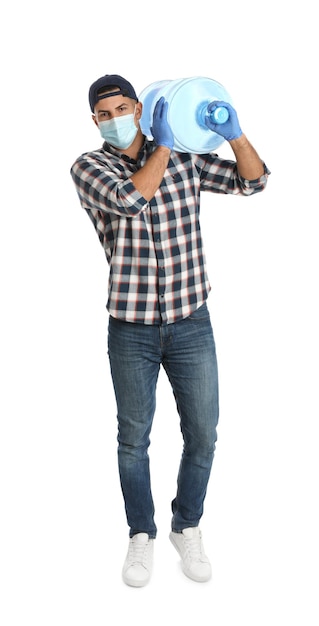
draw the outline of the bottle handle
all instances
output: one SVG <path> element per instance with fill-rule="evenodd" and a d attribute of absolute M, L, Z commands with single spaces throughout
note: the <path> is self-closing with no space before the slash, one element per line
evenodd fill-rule
<path fill-rule="evenodd" d="M 223 106 L 216 106 L 209 114 L 208 111 L 208 105 L 212 103 L 207 101 L 200 104 L 196 112 L 196 119 L 200 126 L 208 130 L 205 122 L 205 118 L 208 114 L 214 124 L 222 124 L 227 121 L 229 117 L 229 113 L 227 108 Z"/>

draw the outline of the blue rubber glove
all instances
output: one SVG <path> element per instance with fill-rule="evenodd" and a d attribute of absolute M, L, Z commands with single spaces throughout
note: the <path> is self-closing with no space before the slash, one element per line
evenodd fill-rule
<path fill-rule="evenodd" d="M 168 123 L 167 118 L 168 103 L 162 96 L 156 104 L 154 109 L 153 118 L 153 124 L 151 128 L 151 132 L 155 142 L 159 146 L 165 146 L 172 149 L 174 145 L 174 137 L 170 127 Z"/>
<path fill-rule="evenodd" d="M 208 128 L 212 131 L 220 135 L 228 141 L 239 138 L 243 134 L 239 124 L 237 114 L 235 110 L 229 103 L 222 101 L 212 101 L 207 107 L 208 115 L 205 116 L 205 123 Z M 213 122 L 209 115 L 217 106 L 221 106 L 226 108 L 229 113 L 229 117 L 227 121 L 221 124 Z"/>

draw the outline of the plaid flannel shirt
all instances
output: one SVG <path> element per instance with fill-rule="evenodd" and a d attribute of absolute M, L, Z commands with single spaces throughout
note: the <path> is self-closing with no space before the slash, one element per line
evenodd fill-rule
<path fill-rule="evenodd" d="M 266 185 L 269 171 L 264 164 L 264 174 L 258 179 L 249 182 L 238 175 L 236 162 L 219 158 L 216 154 L 197 155 L 172 151 L 169 163 L 159 188 L 151 200 L 147 202 L 133 185 L 130 176 L 144 165 L 148 157 L 156 148 L 155 143 L 146 139 L 137 160 L 130 159 L 105 142 L 100 150 L 83 153 L 72 166 L 71 173 L 82 206 L 87 212 L 96 230 L 109 264 L 109 279 L 107 308 L 110 315 L 116 318 L 135 323 L 152 324 L 166 324 L 173 323 L 188 316 L 205 302 L 210 290 L 199 224 L 200 191 L 249 195 L 262 191 Z"/>

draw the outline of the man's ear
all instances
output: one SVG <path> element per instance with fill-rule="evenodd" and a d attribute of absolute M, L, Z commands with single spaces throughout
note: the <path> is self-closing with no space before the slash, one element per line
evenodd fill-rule
<path fill-rule="evenodd" d="M 141 102 L 137 102 L 136 105 L 136 116 L 137 120 L 141 120 L 140 119 L 142 115 L 143 104 Z"/>
<path fill-rule="evenodd" d="M 95 115 L 93 113 L 92 115 L 92 119 L 96 126 L 98 127 L 98 123 Z"/>

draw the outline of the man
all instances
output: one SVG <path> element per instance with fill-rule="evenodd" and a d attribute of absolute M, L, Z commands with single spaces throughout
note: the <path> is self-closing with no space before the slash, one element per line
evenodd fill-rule
<path fill-rule="evenodd" d="M 150 481 L 148 449 L 155 406 L 156 387 L 160 366 L 165 369 L 175 396 L 183 440 L 183 450 L 177 481 L 177 491 L 172 503 L 172 524 L 170 539 L 180 555 L 184 573 L 193 580 L 203 582 L 211 578 L 211 565 L 205 553 L 199 526 L 214 454 L 218 416 L 218 380 L 214 338 L 206 302 L 210 290 L 199 226 L 199 191 L 248 195 L 264 190 L 269 172 L 240 128 L 236 111 L 226 103 L 230 119 L 219 126 L 206 117 L 207 126 L 230 142 L 236 161 L 223 160 L 212 154 L 198 155 L 175 152 L 172 131 L 167 121 L 167 104 L 162 97 L 157 103 L 153 115 L 152 142 L 143 136 L 139 123 L 143 109 L 131 84 L 119 75 L 106 75 L 94 82 L 88 91 L 93 120 L 104 139 L 103 148 L 81 155 L 73 164 L 71 172 L 81 204 L 91 218 L 110 265 L 107 309 L 109 314 L 108 351 L 118 413 L 118 458 L 120 478 L 129 530 L 129 547 L 123 570 L 123 579 L 129 585 L 138 587 L 146 584 L 151 576 L 154 540 L 157 532 Z"/>

